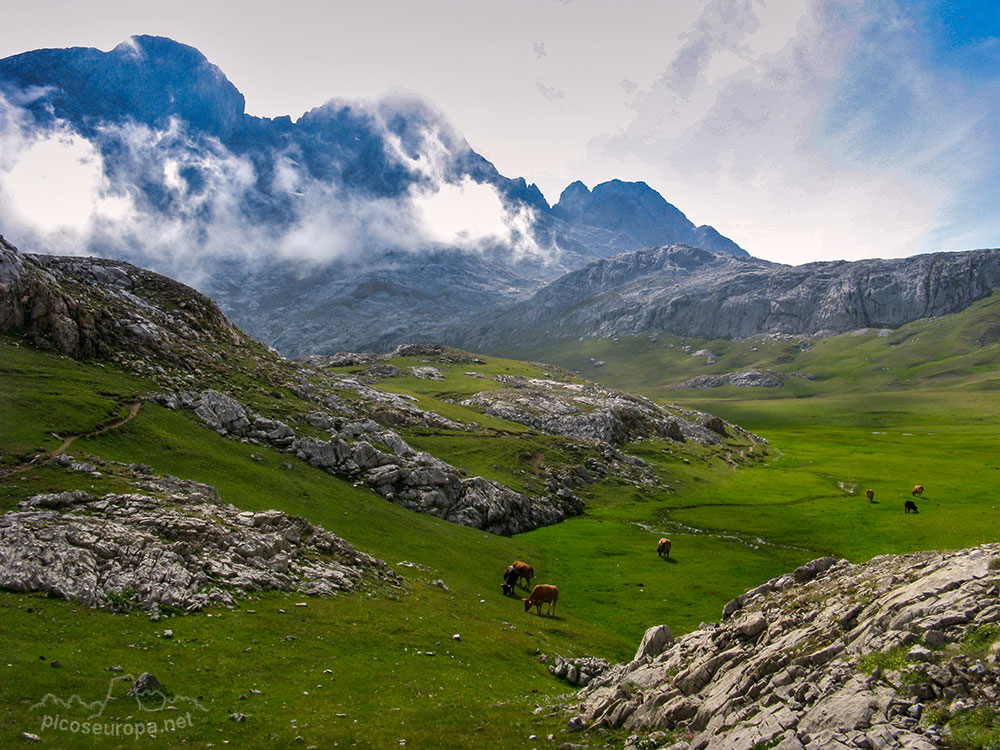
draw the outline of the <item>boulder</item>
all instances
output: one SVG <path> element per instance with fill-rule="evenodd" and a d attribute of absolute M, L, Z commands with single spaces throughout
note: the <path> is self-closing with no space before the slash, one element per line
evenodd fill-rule
<path fill-rule="evenodd" d="M 670 627 L 666 625 L 658 625 L 647 629 L 642 638 L 633 660 L 638 661 L 645 657 L 654 658 L 663 652 L 674 640 Z"/>

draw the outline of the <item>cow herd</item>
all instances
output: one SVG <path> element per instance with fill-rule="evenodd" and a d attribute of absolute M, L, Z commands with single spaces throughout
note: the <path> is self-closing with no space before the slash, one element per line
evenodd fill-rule
<path fill-rule="evenodd" d="M 527 590 L 534 575 L 533 567 L 524 561 L 516 560 L 504 570 L 502 588 L 503 594 L 509 596 L 514 594 L 516 585 L 523 581 L 522 587 Z M 537 584 L 531 590 L 528 598 L 524 600 L 524 610 L 529 611 L 531 607 L 535 606 L 540 616 L 543 603 L 548 605 L 546 614 L 553 615 L 559 594 L 559 589 L 555 585 Z M 666 538 L 660 538 L 657 547 L 657 553 L 661 558 L 670 559 L 671 541 Z M 908 498 L 904 503 L 904 513 L 919 513 L 914 500 Z M 912 497 L 921 497 L 925 488 L 917 483 L 911 492 Z M 869 502 L 874 502 L 874 489 L 865 489 L 865 495 Z"/>
<path fill-rule="evenodd" d="M 517 584 L 523 579 L 523 586 L 526 590 L 534 577 L 534 571 L 532 565 L 516 559 L 512 564 L 507 567 L 503 574 L 502 590 L 504 595 L 512 595 Z M 559 593 L 558 589 L 555 585 L 539 584 L 532 588 L 528 598 L 524 600 L 524 610 L 528 611 L 533 606 L 537 607 L 537 611 L 540 616 L 542 604 L 547 604 L 547 614 L 554 615 L 555 607 Z"/>
<path fill-rule="evenodd" d="M 516 560 L 503 571 L 502 593 L 506 596 L 514 595 L 516 586 L 523 580 L 523 588 L 527 590 L 534 575 L 534 570 L 532 566 L 520 560 Z M 537 584 L 531 590 L 528 598 L 524 600 L 524 611 L 529 611 L 532 606 L 536 606 L 537 614 L 541 615 L 542 604 L 547 604 L 546 614 L 553 615 L 559 595 L 559 590 L 556 586 L 547 584 Z M 657 548 L 658 555 L 669 560 L 671 547 L 671 541 L 666 538 L 661 538 L 658 543 Z"/>
<path fill-rule="evenodd" d="M 907 499 L 904 503 L 904 513 L 919 513 L 915 501 L 912 499 Z M 911 492 L 911 497 L 921 497 L 924 491 L 923 485 L 918 484 L 914 486 Z M 870 488 L 865 490 L 865 495 L 870 503 L 874 503 L 874 490 Z"/>

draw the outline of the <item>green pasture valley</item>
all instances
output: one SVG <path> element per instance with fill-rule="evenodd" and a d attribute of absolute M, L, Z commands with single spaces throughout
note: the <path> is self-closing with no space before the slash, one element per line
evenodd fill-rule
<path fill-rule="evenodd" d="M 32 349 L 14 338 L 0 338 L 0 504 L 6 512 L 30 495 L 79 488 L 94 494 L 128 491 L 115 466 L 146 464 L 157 473 L 212 484 L 225 502 L 249 511 L 273 508 L 305 517 L 393 567 L 404 578 L 401 589 L 373 583 L 354 593 L 322 598 L 272 592 L 240 599 L 239 605 L 153 619 L 143 611 L 112 612 L 33 593 L 0 591 L 0 747 L 17 747 L 55 711 L 79 720 L 87 713 L 78 706 L 39 705 L 47 695 L 99 702 L 119 674 L 154 673 L 191 725 L 138 738 L 45 730 L 42 747 L 316 747 L 501 748 L 554 747 L 574 740 L 558 707 L 571 701 L 574 689 L 547 671 L 556 654 L 630 660 L 645 629 L 667 623 L 677 636 L 719 618 L 725 602 L 768 579 L 826 554 L 858 562 L 886 553 L 961 547 L 1000 540 L 1000 346 L 996 335 L 1000 298 L 993 297 L 956 316 L 910 324 L 885 336 L 876 331 L 814 340 L 689 341 L 668 335 L 565 342 L 501 354 L 557 365 L 564 369 L 483 355 L 481 361 L 437 365 L 443 379 L 392 376 L 375 385 L 469 428 L 460 432 L 413 425 L 398 428 L 410 444 L 463 470 L 532 494 L 543 490 L 547 471 L 572 466 L 591 456 L 588 446 L 480 412 L 459 402 L 470 394 L 499 386 L 493 375 L 589 379 L 673 405 L 714 413 L 766 439 L 766 444 L 733 432 L 716 448 L 648 438 L 622 447 L 657 474 L 659 487 L 607 476 L 578 489 L 587 507 L 582 515 L 509 538 L 415 513 L 275 449 L 227 439 L 200 425 L 190 414 L 146 401 L 132 420 L 94 435 L 160 386 L 105 362 L 77 361 Z M 532 562 L 539 582 L 559 585 L 560 597 L 554 617 L 524 612 L 525 588 L 508 598 L 501 593 L 501 572 L 514 558 Z M 687 378 L 750 367 L 811 374 L 812 378 L 791 377 L 780 388 L 671 389 Z M 235 374 L 228 384 L 234 395 L 275 418 L 300 408 L 298 391 Z M 47 461 L 48 453 L 76 434 L 66 453 L 97 466 L 96 476 Z M 104 721 L 134 722 L 135 702 L 120 696 L 105 710 Z M 902 512 L 914 484 L 926 487 L 915 514 Z M 620 744 L 625 735 L 589 736 L 590 747 Z M 655 554 L 660 536 L 673 540 L 669 560 Z M 365 368 L 344 366 L 314 376 L 355 375 Z M 416 356 L 389 360 L 402 371 L 423 361 Z M 690 352 L 712 349 L 715 363 Z"/>

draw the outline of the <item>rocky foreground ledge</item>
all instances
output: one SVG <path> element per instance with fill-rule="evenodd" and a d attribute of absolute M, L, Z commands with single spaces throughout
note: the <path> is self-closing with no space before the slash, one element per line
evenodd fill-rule
<path fill-rule="evenodd" d="M 20 503 L 20 510 L 0 515 L 0 588 L 17 591 L 39 591 L 99 608 L 194 611 L 210 604 L 233 605 L 237 599 L 266 590 L 294 591 L 318 597 L 355 591 L 375 582 L 398 587 L 402 579 L 384 562 L 359 551 L 329 531 L 277 510 L 247 512 L 222 502 L 213 486 L 168 477 L 150 478 L 135 482 L 135 493 L 94 496 L 82 491 L 36 495 Z"/>
<path fill-rule="evenodd" d="M 723 620 L 674 640 L 665 626 L 650 629 L 632 662 L 615 666 L 588 682 L 569 728 L 584 731 L 604 726 L 621 727 L 651 734 L 630 739 L 630 746 L 676 750 L 751 750 L 764 747 L 785 750 L 829 750 L 899 748 L 925 750 L 944 746 L 963 718 L 978 711 L 997 712 L 1000 663 L 1000 543 L 963 550 L 878 557 L 859 565 L 824 557 L 747 592 L 724 607 Z"/>

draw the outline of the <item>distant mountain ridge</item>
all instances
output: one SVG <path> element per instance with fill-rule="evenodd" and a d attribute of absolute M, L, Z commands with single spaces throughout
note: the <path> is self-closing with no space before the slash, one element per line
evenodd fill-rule
<path fill-rule="evenodd" d="M 219 69 L 194 48 L 163 37 L 135 36 L 107 52 L 88 48 L 34 50 L 0 60 L 0 105 L 19 112 L 30 137 L 72 132 L 87 140 L 99 155 L 111 194 L 129 202 L 131 219 L 99 223 L 74 246 L 60 251 L 124 259 L 194 284 L 214 298 L 243 327 L 290 354 L 389 346 L 425 337 L 429 324 L 443 329 L 529 293 L 543 283 L 599 257 L 648 246 L 684 242 L 739 255 L 747 252 L 708 226 L 696 226 L 645 183 L 605 182 L 590 190 L 576 181 L 552 207 L 536 186 L 521 178 L 507 178 L 472 148 L 441 112 L 416 96 L 390 95 L 371 101 L 330 100 L 294 121 L 289 117 L 263 118 L 246 114 L 244 97 Z M 426 203 L 455 198 L 495 201 L 496 218 L 490 231 L 475 227 L 443 235 L 427 225 Z M 18 234 L 5 220 L 4 231 L 23 247 L 51 250 L 51 243 Z M 431 303 L 423 309 L 411 293 L 393 294 L 392 288 L 413 288 Z M 472 214 L 459 206 L 449 216 Z M 389 265 L 396 281 L 383 278 Z"/>
<path fill-rule="evenodd" d="M 433 106 L 415 96 L 387 95 L 373 101 L 329 101 L 297 119 L 251 117 L 239 90 L 196 49 L 162 37 L 135 36 L 108 52 L 81 48 L 32 51 L 0 60 L 0 102 L 32 138 L 80 136 L 99 154 L 109 191 L 130 203 L 130 219 L 103 222 L 71 251 L 127 260 L 197 285 L 244 329 L 290 356 L 360 349 L 388 350 L 403 342 L 444 342 L 485 349 L 548 336 L 600 336 L 660 331 L 710 338 L 740 338 L 762 333 L 816 334 L 868 327 L 895 327 L 916 318 L 955 312 L 998 287 L 996 251 L 919 256 L 910 259 L 815 263 L 793 268 L 757 259 L 709 226 L 697 226 L 646 183 L 611 180 L 590 188 L 576 180 L 551 207 L 535 184 L 501 175 Z M 450 217 L 470 215 L 461 200 L 495 202 L 495 221 L 488 233 L 471 226 L 444 235 L 427 224 L 427 206 L 444 199 Z M 7 228 L 8 218 L 0 214 L 1 227 L 23 247 L 33 244 Z"/>
<path fill-rule="evenodd" d="M 660 332 L 710 339 L 737 339 L 769 333 L 800 335 L 839 333 L 865 328 L 895 328 L 914 320 L 957 312 L 1000 288 L 1000 249 L 922 255 L 909 258 L 821 262 L 792 267 L 755 258 L 710 252 L 681 244 L 637 251 L 595 261 L 543 287 L 528 298 L 455 333 L 453 341 L 486 352 L 513 341 L 529 343 L 546 338 L 610 336 Z"/>

